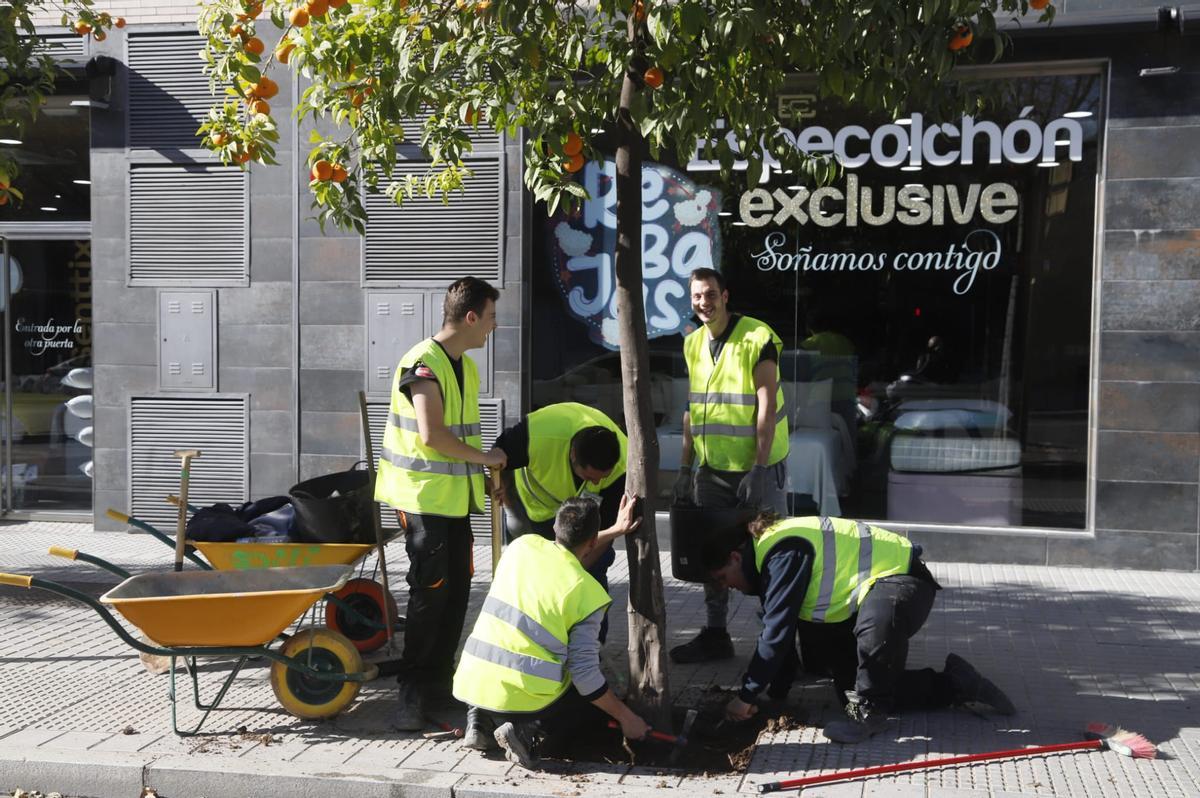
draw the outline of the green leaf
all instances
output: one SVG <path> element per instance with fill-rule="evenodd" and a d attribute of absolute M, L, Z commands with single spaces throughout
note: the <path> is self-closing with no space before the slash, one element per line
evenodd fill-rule
<path fill-rule="evenodd" d="M 701 33 L 708 16 L 704 9 L 694 4 L 686 4 L 679 8 L 681 30 L 687 39 L 692 40 Z"/>

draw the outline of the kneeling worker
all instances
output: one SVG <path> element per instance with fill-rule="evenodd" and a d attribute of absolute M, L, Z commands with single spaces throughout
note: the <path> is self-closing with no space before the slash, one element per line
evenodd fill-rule
<path fill-rule="evenodd" d="M 943 671 L 905 669 L 909 640 L 925 623 L 939 586 L 920 558 L 920 548 L 897 534 L 854 520 L 823 517 L 780 518 L 764 512 L 751 521 L 714 539 L 706 551 L 706 564 L 716 583 L 762 599 L 764 626 L 738 695 L 726 705 L 727 717 L 743 721 L 755 713 L 754 699 L 766 688 L 773 698 L 785 697 L 797 667 L 796 638 L 807 653 L 806 641 L 820 640 L 818 649 L 845 703 L 847 718 L 830 721 L 823 730 L 828 739 L 842 743 L 858 743 L 885 729 L 888 712 L 976 703 L 1008 716 L 1015 709 L 1003 692 L 958 655 L 948 654 Z"/>
<path fill-rule="evenodd" d="M 628 739 L 642 739 L 650 727 L 610 691 L 600 669 L 599 625 L 611 598 L 581 564 L 597 544 L 600 522 L 599 508 L 591 499 L 573 498 L 565 500 L 555 517 L 553 542 L 536 535 L 522 535 L 505 549 L 478 619 L 463 649 L 453 683 L 453 695 L 468 705 L 468 728 L 463 742 L 469 747 L 486 750 L 487 727 L 496 723 L 493 736 L 510 760 L 532 770 L 537 764 L 536 748 L 546 736 L 561 739 L 590 717 L 601 718 L 588 703 L 615 719 Z M 615 527 L 627 535 L 641 524 L 635 499 L 622 498 Z"/>

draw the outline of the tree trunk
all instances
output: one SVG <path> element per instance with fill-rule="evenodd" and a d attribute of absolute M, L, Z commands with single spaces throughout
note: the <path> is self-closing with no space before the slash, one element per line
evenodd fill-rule
<path fill-rule="evenodd" d="M 642 216 L 641 187 L 641 157 L 644 141 L 630 111 L 632 100 L 639 87 L 628 70 L 622 88 L 617 123 L 616 179 L 616 243 L 615 258 L 616 292 L 623 390 L 623 406 L 629 441 L 627 464 L 627 491 L 642 500 L 643 519 L 639 530 L 625 539 L 629 565 L 628 646 L 630 674 L 630 701 L 646 720 L 657 728 L 670 729 L 670 698 L 666 660 L 665 607 L 653 508 L 657 482 L 659 454 L 651 400 L 647 336 L 643 294 L 641 238 Z M 630 36 L 635 35 L 631 19 Z"/>

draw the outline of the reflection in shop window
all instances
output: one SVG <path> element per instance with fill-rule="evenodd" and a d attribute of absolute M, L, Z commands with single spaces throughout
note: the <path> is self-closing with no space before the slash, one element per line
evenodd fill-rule
<path fill-rule="evenodd" d="M 713 221 L 710 259 L 729 281 L 730 309 L 768 322 L 785 340 L 781 371 L 791 431 L 789 465 L 793 511 L 917 523 L 1082 528 L 1086 522 L 1087 437 L 1094 232 L 1102 80 L 1099 73 L 1006 78 L 996 84 L 1005 99 L 996 111 L 937 124 L 916 110 L 897 121 L 812 104 L 815 113 L 791 120 L 790 140 L 827 149 L 855 165 L 823 187 L 774 170 L 759 187 L 704 185 L 716 176 L 695 161 L 686 173 L 664 168 L 677 184 L 664 194 L 661 181 L 643 186 L 646 205 L 712 200 L 696 220 Z M 573 268 L 560 217 L 544 220 L 533 281 L 533 405 L 572 400 L 593 404 L 620 419 L 620 376 L 616 353 L 607 350 L 602 332 L 608 308 L 597 305 L 585 320 L 571 304 L 570 289 L 588 297 L 612 278 Z M 678 467 L 686 387 L 681 338 L 695 323 L 684 310 L 680 323 L 653 336 L 651 389 L 664 471 Z M 655 270 L 647 282 L 664 296 L 686 295 L 686 268 Z M 671 215 L 666 208 L 657 222 L 671 240 L 679 239 L 689 215 Z M 590 263 L 612 263 L 610 236 L 588 242 Z M 644 249 L 661 248 L 662 234 L 643 236 Z M 575 220 L 604 218 L 599 205 Z"/>

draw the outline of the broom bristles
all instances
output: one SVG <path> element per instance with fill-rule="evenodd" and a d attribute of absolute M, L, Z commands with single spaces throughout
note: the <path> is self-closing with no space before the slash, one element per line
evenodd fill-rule
<path fill-rule="evenodd" d="M 1100 723 L 1088 723 L 1087 730 L 1089 736 L 1101 739 L 1109 749 L 1128 757 L 1147 759 L 1155 759 L 1157 755 L 1157 746 L 1142 735 L 1110 724 Z"/>

